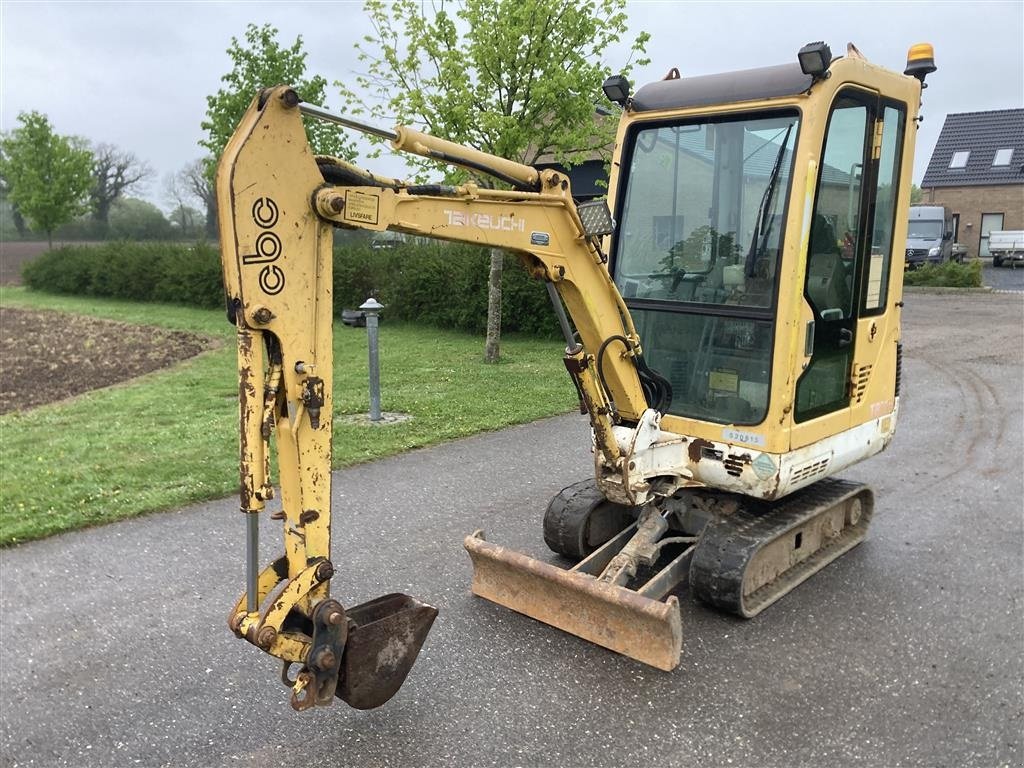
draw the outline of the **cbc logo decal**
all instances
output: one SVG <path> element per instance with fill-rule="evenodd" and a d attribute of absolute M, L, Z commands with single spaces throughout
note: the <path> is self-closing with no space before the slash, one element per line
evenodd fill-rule
<path fill-rule="evenodd" d="M 272 199 L 261 197 L 256 200 L 252 209 L 252 215 L 255 222 L 258 226 L 269 229 L 277 224 L 279 213 L 276 203 Z"/>
<path fill-rule="evenodd" d="M 242 259 L 244 265 L 264 265 L 258 274 L 258 281 L 262 290 L 269 295 L 274 295 L 280 292 L 285 284 L 285 273 L 273 263 L 281 256 L 283 248 L 280 238 L 271 230 L 277 224 L 279 217 L 279 209 L 274 200 L 268 197 L 260 197 L 254 203 L 252 209 L 252 220 L 262 231 L 256 239 L 255 254 L 243 255 Z"/>

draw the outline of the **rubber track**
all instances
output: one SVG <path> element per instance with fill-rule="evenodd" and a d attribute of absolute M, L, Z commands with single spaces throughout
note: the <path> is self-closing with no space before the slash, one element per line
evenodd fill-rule
<path fill-rule="evenodd" d="M 731 515 L 708 523 L 694 552 L 689 575 L 690 589 L 695 596 L 718 609 L 749 618 L 775 602 L 820 569 L 864 539 L 873 511 L 873 495 L 867 485 L 838 479 L 826 479 L 791 495 L 766 511 L 742 507 Z M 845 529 L 825 546 L 743 600 L 742 592 L 744 575 L 747 567 L 758 550 L 842 501 L 856 495 L 863 496 L 860 522 Z"/>
<path fill-rule="evenodd" d="M 573 484 L 561 490 L 550 502 L 545 512 L 543 523 L 544 539 L 550 550 L 571 559 L 579 560 L 589 555 L 599 546 L 633 522 L 635 515 L 627 508 L 606 500 L 593 479 L 587 479 Z"/>

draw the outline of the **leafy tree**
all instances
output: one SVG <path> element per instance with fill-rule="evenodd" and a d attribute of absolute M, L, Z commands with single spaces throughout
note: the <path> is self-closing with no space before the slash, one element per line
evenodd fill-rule
<path fill-rule="evenodd" d="M 15 203 L 10 205 L 11 218 L 19 237 L 24 238 L 27 232 L 27 227 L 23 217 Z"/>
<path fill-rule="evenodd" d="M 176 223 L 184 230 L 191 228 L 193 235 L 204 235 L 215 239 L 217 232 L 215 191 L 205 171 L 206 166 L 203 159 L 197 159 L 178 171 L 165 177 L 164 186 L 164 199 L 174 208 L 170 217 L 172 224 Z M 194 207 L 199 205 L 199 211 Z"/>
<path fill-rule="evenodd" d="M 585 0 L 573 4 L 562 0 L 462 0 L 451 14 L 443 0 L 429 4 L 416 0 L 366 0 L 365 7 L 376 32 L 356 48 L 367 72 L 355 78 L 363 93 L 384 94 L 365 109 L 374 117 L 422 127 L 434 135 L 528 165 L 544 155 L 567 164 L 594 150 L 607 156 L 614 134 L 614 120 L 597 120 L 594 105 L 606 103 L 600 87 L 612 70 L 605 60 L 605 51 L 626 35 L 625 0 Z M 491 252 L 486 360 L 499 359 L 502 252 L 496 248 Z M 632 42 L 632 53 L 642 57 L 649 35 L 642 33 Z M 342 83 L 336 83 L 350 102 L 358 104 L 362 100 Z M 625 61 L 617 71 L 628 73 L 632 65 Z"/>
<path fill-rule="evenodd" d="M 92 183 L 92 154 L 81 139 L 55 134 L 46 115 L 33 111 L 18 115 L 20 125 L 0 140 L 0 174 L 9 187 L 8 198 L 32 228 L 45 232 L 51 248 L 53 230 L 88 210 L 88 201 Z"/>
<path fill-rule="evenodd" d="M 910 204 L 917 204 L 923 202 L 924 196 L 923 190 L 917 184 L 912 184 L 910 191 Z"/>
<path fill-rule="evenodd" d="M 306 55 L 299 35 L 290 47 L 282 47 L 277 40 L 278 30 L 269 24 L 259 26 L 248 24 L 243 43 L 233 36 L 227 52 L 233 63 L 232 70 L 221 78 L 225 86 L 208 97 L 206 119 L 200 124 L 208 137 L 199 142 L 211 155 L 203 160 L 206 176 L 212 183 L 220 155 L 252 100 L 261 89 L 283 84 L 292 86 L 304 101 L 325 106 L 327 81 L 319 75 L 306 78 Z M 349 158 L 354 155 L 354 148 L 337 129 L 321 122 L 308 121 L 306 126 L 307 137 L 315 153 Z"/>
<path fill-rule="evenodd" d="M 23 218 L 15 205 L 10 202 L 9 195 L 10 190 L 8 182 L 0 174 L 0 237 L 5 239 L 10 238 L 9 225 L 13 224 L 17 237 L 24 238 L 26 234 L 26 226 Z"/>
<path fill-rule="evenodd" d="M 120 150 L 111 144 L 97 144 L 93 150 L 93 162 L 92 171 L 94 182 L 90 196 L 93 219 L 97 224 L 101 234 L 106 234 L 108 228 L 111 206 L 129 192 L 137 191 L 143 182 L 154 174 L 151 167 L 141 161 L 132 153 Z"/>

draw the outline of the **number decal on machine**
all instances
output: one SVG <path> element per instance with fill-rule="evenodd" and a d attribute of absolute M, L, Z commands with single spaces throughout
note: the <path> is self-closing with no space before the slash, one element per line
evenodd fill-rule
<path fill-rule="evenodd" d="M 729 442 L 737 442 L 752 445 L 762 446 L 766 443 L 763 435 L 757 433 L 749 432 L 733 429 L 723 429 L 722 436 L 724 441 Z"/>

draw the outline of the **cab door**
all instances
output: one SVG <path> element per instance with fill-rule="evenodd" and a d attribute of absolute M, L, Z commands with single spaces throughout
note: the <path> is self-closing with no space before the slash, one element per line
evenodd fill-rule
<path fill-rule="evenodd" d="M 806 260 L 804 298 L 814 315 L 806 329 L 804 355 L 810 358 L 796 384 L 792 447 L 797 448 L 850 428 L 850 382 L 857 331 L 857 297 L 860 272 L 868 249 L 873 192 L 871 154 L 878 103 L 874 95 L 848 87 L 838 92 L 830 111 L 819 169 Z"/>

